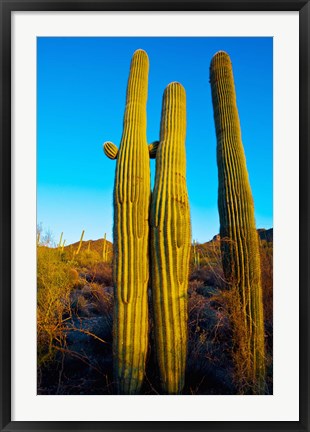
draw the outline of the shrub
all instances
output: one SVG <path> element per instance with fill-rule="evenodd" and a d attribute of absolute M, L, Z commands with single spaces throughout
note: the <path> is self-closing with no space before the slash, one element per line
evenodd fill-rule
<path fill-rule="evenodd" d="M 96 282 L 96 283 L 105 285 L 107 287 L 111 287 L 113 286 L 112 265 L 107 263 L 101 262 L 97 262 L 99 263 L 94 263 L 88 270 L 88 274 L 91 281 Z"/>
<path fill-rule="evenodd" d="M 71 291 L 78 281 L 78 277 L 77 273 L 69 264 L 62 261 L 59 250 L 50 248 L 41 245 L 37 250 L 37 337 L 38 365 L 39 367 L 54 359 L 57 349 L 64 346 L 66 338 L 64 328 L 66 319 L 71 316 L 70 295 Z"/>
<path fill-rule="evenodd" d="M 260 245 L 261 267 L 261 271 L 263 292 L 264 314 L 265 320 L 267 324 L 272 326 L 273 314 L 273 243 L 263 240 Z"/>
<path fill-rule="evenodd" d="M 76 266 L 77 266 L 82 269 L 87 269 L 94 265 L 95 263 L 99 263 L 102 261 L 102 257 L 97 251 L 93 250 L 81 250 L 78 254 L 74 254 L 73 256 L 73 260 Z"/>

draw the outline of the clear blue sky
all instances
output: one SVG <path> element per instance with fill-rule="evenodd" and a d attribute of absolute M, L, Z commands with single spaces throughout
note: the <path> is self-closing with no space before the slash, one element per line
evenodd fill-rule
<path fill-rule="evenodd" d="M 163 91 L 170 82 L 178 81 L 185 87 L 187 98 L 187 181 L 191 207 L 192 237 L 199 242 L 207 241 L 220 231 L 217 204 L 218 179 L 216 161 L 216 140 L 209 80 L 209 67 L 212 56 L 219 50 L 227 51 L 232 61 L 243 140 L 255 206 L 256 223 L 258 228 L 269 228 L 273 226 L 273 162 L 272 85 L 273 43 L 272 38 L 200 38 L 196 37 L 176 38 L 106 38 L 54 38 L 39 37 L 37 43 L 37 221 L 42 224 L 44 230 L 50 230 L 57 242 L 62 231 L 67 244 L 78 241 L 83 228 L 86 240 L 102 238 L 106 231 L 108 240 L 112 240 L 113 211 L 112 200 L 115 166 L 116 162 L 105 157 L 102 150 L 102 143 L 109 140 L 118 145 L 121 139 L 126 89 L 130 63 L 133 52 L 140 47 L 148 53 L 150 64 L 147 112 L 147 135 L 149 143 L 158 139 Z M 152 161 L 151 168 L 153 173 L 156 162 Z"/>

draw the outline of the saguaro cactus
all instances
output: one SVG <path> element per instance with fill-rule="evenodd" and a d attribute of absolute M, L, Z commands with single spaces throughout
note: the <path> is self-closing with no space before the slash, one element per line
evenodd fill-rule
<path fill-rule="evenodd" d="M 104 235 L 103 241 L 103 245 L 102 258 L 103 262 L 107 262 L 107 257 L 108 253 L 107 248 L 106 234 L 106 232 Z"/>
<path fill-rule="evenodd" d="M 154 326 L 156 349 L 163 390 L 169 394 L 179 394 L 183 388 L 186 357 L 187 335 L 187 292 L 190 250 L 191 244 L 190 214 L 185 175 L 186 171 L 185 139 L 186 131 L 186 97 L 184 88 L 179 83 L 173 82 L 164 91 L 161 123 L 160 142 L 157 150 L 155 184 L 151 206 L 151 251 L 152 293 L 154 313 Z"/>
<path fill-rule="evenodd" d="M 146 136 L 146 110 L 149 62 L 147 54 L 142 50 L 137 50 L 134 54 L 131 62 L 123 126 L 123 132 L 119 152 L 115 145 L 109 142 L 104 145 L 105 154 L 112 159 L 117 159 L 114 192 L 114 226 L 113 231 L 115 252 L 114 253 L 114 317 L 113 340 L 114 374 L 118 394 L 134 394 L 138 393 L 143 380 L 148 341 L 148 306 L 147 291 L 149 276 L 148 248 L 149 226 L 150 180 L 150 169 L 149 152 Z"/>
<path fill-rule="evenodd" d="M 60 239 L 57 247 L 60 248 L 62 244 L 63 235 L 63 231 L 60 236 Z"/>
<path fill-rule="evenodd" d="M 77 249 L 74 253 L 76 255 L 78 255 L 80 251 L 82 244 L 85 231 L 83 230 L 81 235 L 79 245 Z"/>
<path fill-rule="evenodd" d="M 193 245 L 193 249 L 194 265 L 196 269 L 199 269 L 200 267 L 200 253 L 197 247 L 197 243 L 196 240 L 194 240 Z"/>
<path fill-rule="evenodd" d="M 233 322 L 235 336 L 239 353 L 239 359 L 242 363 L 243 375 L 246 384 L 253 393 L 263 393 L 265 380 L 264 329 L 259 244 L 254 215 L 254 207 L 242 141 L 231 61 L 227 53 L 220 51 L 212 59 L 210 69 L 210 76 L 217 141 L 217 158 L 219 183 L 218 196 L 222 258 L 224 273 L 228 283 L 237 296 L 235 304 L 240 304 L 239 323 Z"/>

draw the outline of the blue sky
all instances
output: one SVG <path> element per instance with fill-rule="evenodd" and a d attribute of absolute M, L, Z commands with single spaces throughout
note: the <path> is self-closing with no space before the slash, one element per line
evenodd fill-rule
<path fill-rule="evenodd" d="M 39 37 L 37 41 L 37 222 L 52 233 L 57 242 L 62 231 L 67 244 L 78 241 L 82 230 L 86 230 L 84 240 L 102 238 L 105 232 L 108 239 L 112 241 L 113 209 L 113 187 L 116 162 L 105 157 L 102 150 L 103 141 L 112 141 L 118 146 L 121 138 L 127 81 L 132 53 L 140 47 L 148 53 L 150 64 L 147 112 L 147 136 L 149 143 L 158 139 L 163 91 L 170 82 L 178 81 L 185 87 L 187 98 L 187 134 L 186 143 L 187 165 L 187 182 L 191 209 L 192 237 L 199 242 L 207 241 L 220 231 L 217 204 L 218 179 L 216 161 L 216 140 L 209 80 L 209 67 L 212 56 L 219 50 L 227 51 L 232 61 L 243 140 L 255 206 L 256 224 L 258 228 L 269 228 L 273 226 L 273 166 L 272 83 L 273 45 L 272 38 L 209 38 L 187 37 L 167 38 L 163 37 L 145 38 L 103 38 Z M 152 174 L 155 169 L 155 162 L 151 161 Z"/>

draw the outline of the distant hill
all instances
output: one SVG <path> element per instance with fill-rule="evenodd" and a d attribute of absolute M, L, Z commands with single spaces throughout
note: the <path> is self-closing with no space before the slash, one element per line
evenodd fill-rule
<path fill-rule="evenodd" d="M 96 240 L 88 240 L 82 242 L 81 251 L 89 249 L 93 251 L 97 251 L 101 255 L 103 248 L 103 239 L 98 239 Z M 259 236 L 261 240 L 265 240 L 268 242 L 273 242 L 273 228 L 267 229 L 261 228 L 257 229 Z M 217 234 L 209 241 L 202 243 L 201 245 L 220 241 L 220 236 L 221 235 Z M 65 249 L 69 248 L 78 249 L 79 241 L 64 247 Z M 113 252 L 113 243 L 107 240 L 106 239 L 107 243 L 108 251 Z"/>
<path fill-rule="evenodd" d="M 257 231 L 261 240 L 265 240 L 268 242 L 273 242 L 273 228 L 268 229 L 262 228 L 258 229 L 257 230 Z M 210 242 L 213 242 L 220 241 L 220 235 L 218 234 L 214 236 Z M 208 243 L 207 241 L 206 243 Z"/>
<path fill-rule="evenodd" d="M 88 250 L 88 247 L 91 251 L 95 251 L 97 252 L 101 255 L 103 251 L 103 239 L 98 239 L 96 240 L 89 240 L 83 241 L 81 247 L 81 251 Z M 64 247 L 66 248 L 63 249 L 71 249 L 75 250 L 77 249 L 79 245 L 79 241 Z M 107 244 L 107 250 L 111 253 L 113 249 L 113 245 L 110 241 L 106 240 Z"/>
<path fill-rule="evenodd" d="M 267 229 L 267 230 L 263 228 L 257 230 L 259 234 L 261 240 L 266 240 L 268 242 L 273 242 L 273 228 Z"/>

